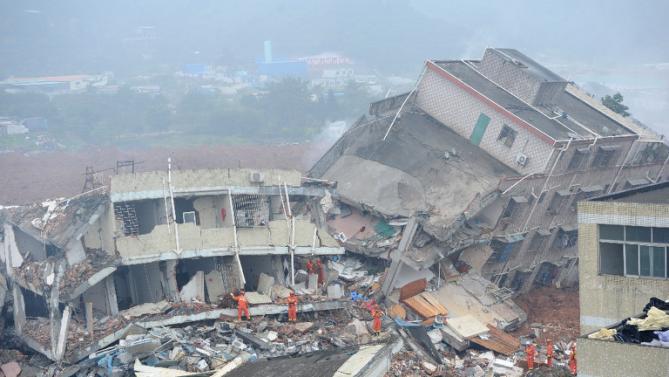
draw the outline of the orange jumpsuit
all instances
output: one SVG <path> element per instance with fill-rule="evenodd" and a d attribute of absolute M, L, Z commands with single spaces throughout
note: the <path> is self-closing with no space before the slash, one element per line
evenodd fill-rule
<path fill-rule="evenodd" d="M 571 349 L 571 353 L 569 361 L 569 368 L 572 374 L 575 375 L 577 374 L 577 370 L 576 353 L 576 348 L 574 344 L 572 344 Z"/>
<path fill-rule="evenodd" d="M 381 331 L 382 326 L 381 319 L 382 315 L 383 317 L 383 313 L 382 311 L 378 309 L 374 309 L 372 313 L 373 317 L 373 330 L 376 335 L 378 335 Z"/>
<path fill-rule="evenodd" d="M 546 343 L 547 351 L 546 353 L 547 357 L 547 365 L 548 367 L 552 367 L 553 359 L 553 354 L 554 350 L 553 348 L 553 344 L 551 340 L 547 340 L 547 345 Z"/>
<path fill-rule="evenodd" d="M 526 346 L 526 352 L 528 369 L 530 370 L 534 369 L 534 363 L 536 352 L 536 348 L 533 343 L 532 345 L 531 343 Z"/>
<path fill-rule="evenodd" d="M 243 314 L 245 314 L 247 320 L 250 320 L 250 316 L 248 308 L 248 302 L 246 298 L 244 293 L 240 293 L 239 295 L 235 296 L 233 296 L 233 299 L 237 302 L 238 308 L 238 320 L 241 321 L 242 315 Z"/>
<path fill-rule="evenodd" d="M 313 264 L 311 260 L 308 260 L 306 264 L 306 269 L 308 274 L 310 274 L 314 273 L 314 268 Z"/>
<path fill-rule="evenodd" d="M 297 296 L 293 295 L 291 295 L 287 298 L 288 308 L 288 321 L 296 322 L 297 318 L 297 306 L 298 300 Z"/>
<path fill-rule="evenodd" d="M 319 260 L 317 260 L 318 276 L 318 286 L 320 286 L 324 285 L 325 274 L 324 267 L 319 258 Z"/>

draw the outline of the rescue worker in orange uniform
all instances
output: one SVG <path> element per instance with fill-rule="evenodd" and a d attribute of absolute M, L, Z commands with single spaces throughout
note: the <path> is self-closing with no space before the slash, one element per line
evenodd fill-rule
<path fill-rule="evenodd" d="M 291 322 L 296 322 L 297 320 L 297 309 L 298 299 L 294 292 L 292 291 L 291 291 L 288 298 L 287 297 L 288 309 L 288 321 Z"/>
<path fill-rule="evenodd" d="M 531 343 L 527 345 L 525 350 L 527 358 L 527 365 L 529 370 L 533 370 L 534 368 L 534 364 L 536 353 L 536 349 L 535 344 Z"/>
<path fill-rule="evenodd" d="M 576 350 L 576 344 L 572 342 L 571 348 L 571 352 L 569 362 L 569 368 L 572 374 L 575 375 L 577 374 Z"/>
<path fill-rule="evenodd" d="M 247 320 L 251 320 L 248 307 L 248 301 L 245 296 L 245 292 L 242 288 L 237 296 L 232 293 L 230 294 L 237 303 L 238 309 L 238 321 L 241 321 L 242 315 L 243 314 L 247 315 L 246 316 Z"/>
<path fill-rule="evenodd" d="M 317 260 L 317 265 L 318 281 L 317 283 L 319 287 L 323 286 L 325 281 L 325 276 L 324 265 L 322 264 L 320 259 Z"/>
<path fill-rule="evenodd" d="M 309 259 L 306 264 L 306 268 L 308 275 L 314 273 L 314 266 L 311 260 Z"/>
<path fill-rule="evenodd" d="M 381 331 L 382 326 L 381 319 L 383 315 L 383 313 L 378 305 L 376 305 L 372 311 L 373 321 L 373 327 L 372 325 L 374 335 L 379 335 Z"/>
<path fill-rule="evenodd" d="M 552 340 L 548 339 L 546 343 L 547 351 L 546 350 L 547 359 L 547 363 L 546 363 L 548 367 L 552 367 L 553 359 L 553 355 L 554 351 L 553 344 Z"/>

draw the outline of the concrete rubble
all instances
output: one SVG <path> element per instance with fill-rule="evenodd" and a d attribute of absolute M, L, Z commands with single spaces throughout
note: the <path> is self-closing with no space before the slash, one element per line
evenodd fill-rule
<path fill-rule="evenodd" d="M 240 169 L 169 170 L 115 175 L 109 185 L 72 197 L 1 210 L 0 307 L 12 325 L 4 329 L 5 348 L 21 352 L 0 354 L 0 366 L 4 376 L 239 376 L 262 375 L 391 376 L 522 376 L 528 366 L 525 346 L 535 344 L 538 377 L 550 354 L 541 324 L 527 324 L 528 314 L 514 301 L 520 294 L 541 286 L 573 286 L 578 282 L 575 202 L 593 196 L 662 178 L 669 150 L 654 133 L 616 117 L 591 104 L 580 89 L 514 49 L 487 49 L 482 60 L 428 61 L 414 91 L 372 103 L 368 114 L 360 118 L 305 176 L 296 170 Z M 567 366 L 571 344 L 555 340 L 551 374 Z M 234 297 L 244 289 L 251 319 L 239 320 Z M 288 322 L 288 300 L 293 292 L 298 296 L 297 322 Z M 509 75 L 526 84 L 526 92 L 508 82 Z"/>

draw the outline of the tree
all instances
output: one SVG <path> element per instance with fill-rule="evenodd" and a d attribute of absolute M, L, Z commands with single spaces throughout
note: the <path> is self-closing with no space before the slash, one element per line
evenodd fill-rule
<path fill-rule="evenodd" d="M 621 93 L 617 93 L 612 96 L 607 95 L 601 99 L 603 105 L 615 112 L 625 117 L 630 116 L 630 113 L 626 111 L 630 108 L 623 104 L 623 97 Z"/>

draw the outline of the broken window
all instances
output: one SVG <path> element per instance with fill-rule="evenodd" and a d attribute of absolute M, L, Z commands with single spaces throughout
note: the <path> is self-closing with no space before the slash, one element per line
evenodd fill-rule
<path fill-rule="evenodd" d="M 560 212 L 560 211 L 565 202 L 566 203 L 568 199 L 571 194 L 571 192 L 567 190 L 563 190 L 555 192 L 547 208 L 547 212 L 554 215 Z"/>
<path fill-rule="evenodd" d="M 579 192 L 576 194 L 574 199 L 573 199 L 571 207 L 572 211 L 577 211 L 577 202 L 583 201 L 596 196 L 604 191 L 604 187 L 599 185 L 594 186 L 590 186 L 581 188 Z"/>
<path fill-rule="evenodd" d="M 549 230 L 543 230 L 539 229 L 534 235 L 529 246 L 529 250 L 535 251 L 539 251 L 544 249 L 549 238 L 551 234 Z"/>
<path fill-rule="evenodd" d="M 599 225 L 599 243 L 600 273 L 625 276 L 661 278 L 669 278 L 669 228 L 656 228 L 633 226 L 605 225 Z"/>
<path fill-rule="evenodd" d="M 625 189 L 629 189 L 638 187 L 646 185 L 652 182 L 645 178 L 641 178 L 639 179 L 628 179 L 625 183 L 623 188 Z"/>
<path fill-rule="evenodd" d="M 510 148 L 513 144 L 517 135 L 517 131 L 516 131 L 510 127 L 505 124 L 504 124 L 499 135 L 497 140 L 502 142 L 505 146 Z"/>
<path fill-rule="evenodd" d="M 601 168 L 610 166 L 614 161 L 615 163 L 614 157 L 618 148 L 617 146 L 613 146 L 607 145 L 609 146 L 602 146 L 598 147 L 598 149 L 592 164 L 592 168 Z"/>
<path fill-rule="evenodd" d="M 554 246 L 558 249 L 566 249 L 575 246 L 577 242 L 577 229 L 571 227 L 567 227 L 563 226 L 560 230 L 554 241 Z"/>
<path fill-rule="evenodd" d="M 567 170 L 580 170 L 583 166 L 585 161 L 586 161 L 589 154 L 589 148 L 576 148 L 573 154 L 568 166 Z"/>
<path fill-rule="evenodd" d="M 264 226 L 268 224 L 269 220 L 269 205 L 266 196 L 248 194 L 250 195 L 243 194 L 245 195 L 233 195 L 233 201 L 236 226 L 241 227 L 247 227 Z"/>
<path fill-rule="evenodd" d="M 518 234 L 514 235 L 508 235 L 502 240 L 493 240 L 490 245 L 494 252 L 491 256 L 490 260 L 495 260 L 499 262 L 503 262 L 509 260 L 515 250 L 517 250 L 522 243 L 521 241 L 524 239 L 522 235 Z"/>
<path fill-rule="evenodd" d="M 639 165 L 656 163 L 663 162 L 669 155 L 669 147 L 663 143 L 654 142 L 656 143 L 647 143 L 645 147 L 638 153 L 630 164 L 635 165 Z"/>

